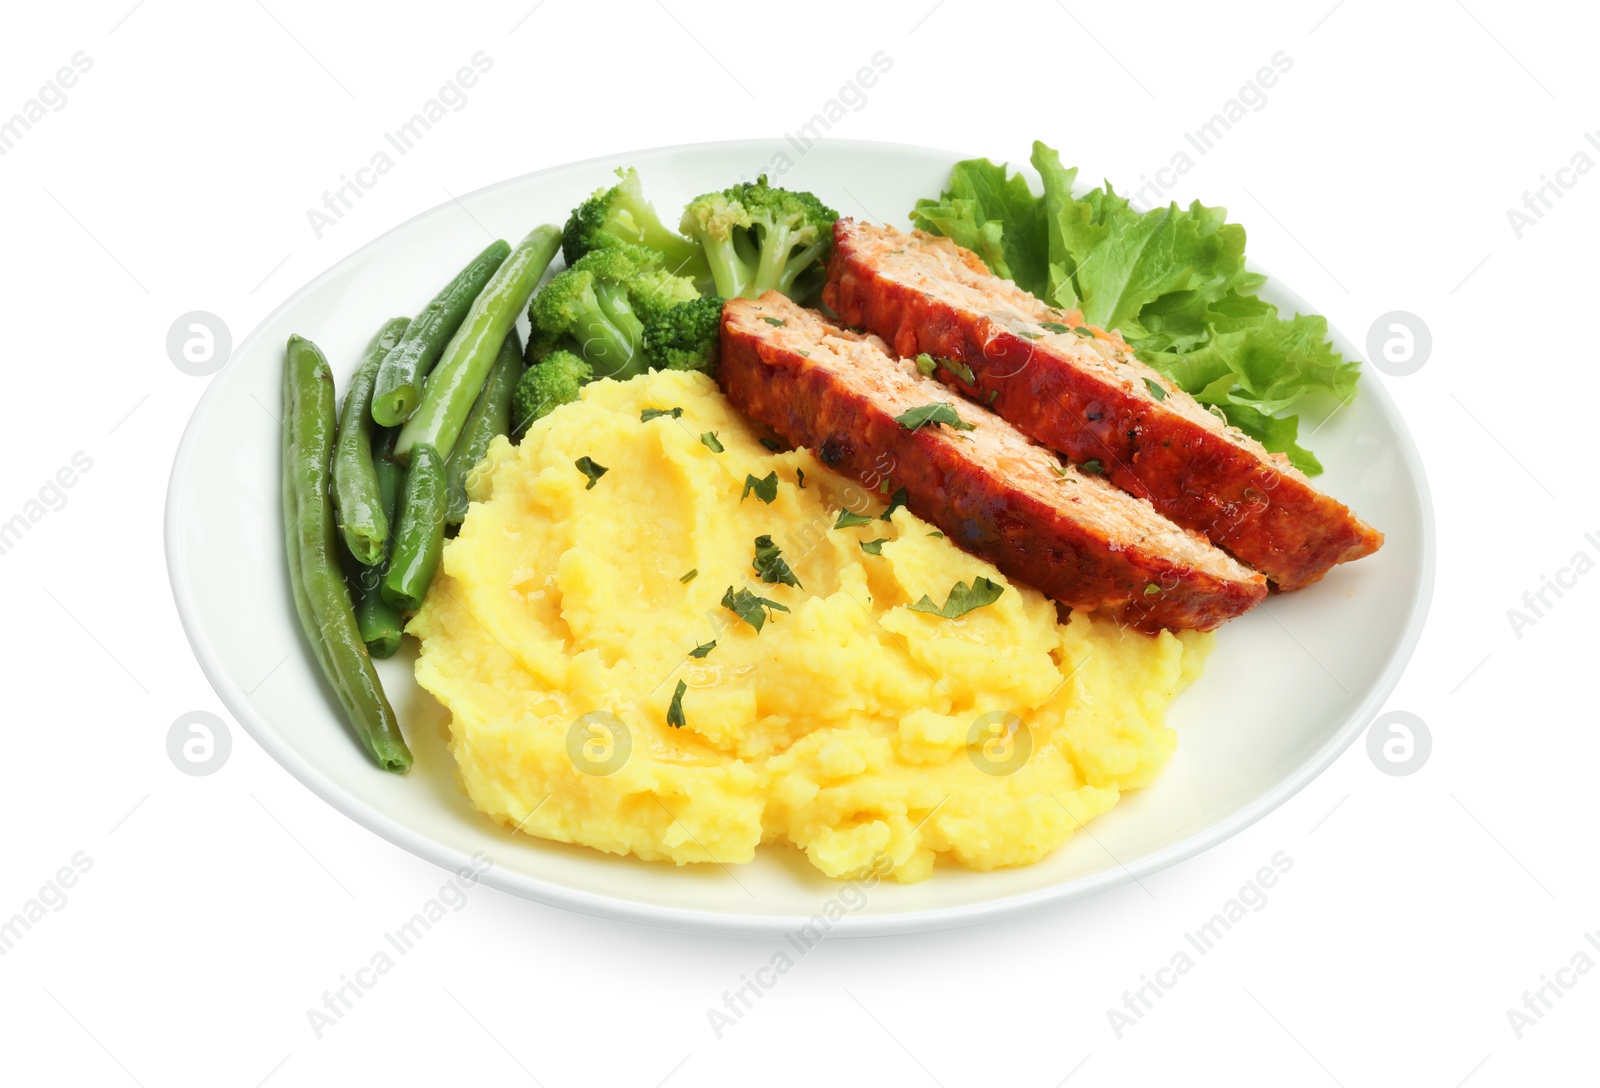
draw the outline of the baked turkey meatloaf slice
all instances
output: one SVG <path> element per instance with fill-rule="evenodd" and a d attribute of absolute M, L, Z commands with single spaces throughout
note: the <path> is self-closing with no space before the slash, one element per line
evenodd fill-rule
<path fill-rule="evenodd" d="M 1098 461 L 1113 484 L 1150 502 L 1171 521 L 1198 532 L 1263 573 L 1281 590 L 1292 590 L 1319 581 L 1333 566 L 1377 551 L 1384 538 L 1279 456 L 1228 424 L 1138 359 L 1118 334 L 1084 329 L 1080 313 L 1057 310 L 989 271 L 977 255 L 942 237 L 839 219 L 824 298 L 843 322 L 882 336 L 904 358 L 925 353 L 937 360 L 937 377 L 994 410 L 1028 436 L 1078 462 Z"/>
<path fill-rule="evenodd" d="M 1104 611 L 1143 631 L 1164 628 L 1209 630 L 1248 610 L 1266 595 L 1265 580 L 1195 534 L 1174 525 L 1145 502 L 1069 465 L 992 413 L 952 395 L 946 387 L 892 356 L 880 339 L 839 328 L 774 291 L 756 300 L 730 299 L 722 316 L 719 379 L 733 405 L 796 445 L 812 449 L 823 463 L 882 495 L 904 488 L 911 511 L 941 529 L 954 543 L 1071 608 Z M 908 410 L 939 403 L 951 404 L 970 431 L 938 423 L 912 427 L 895 419 Z"/>

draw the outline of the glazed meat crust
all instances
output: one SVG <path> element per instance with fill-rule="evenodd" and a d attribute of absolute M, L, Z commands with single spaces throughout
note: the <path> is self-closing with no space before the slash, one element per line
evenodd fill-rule
<path fill-rule="evenodd" d="M 932 425 L 910 430 L 895 419 L 909 408 L 951 399 L 943 386 L 889 355 L 882 341 L 838 328 L 774 292 L 758 300 L 731 300 L 724 309 L 719 379 L 733 405 L 874 493 L 904 488 L 911 511 L 939 528 L 956 544 L 1069 607 L 1107 612 L 1138 629 L 1212 629 L 1257 604 L 1266 594 L 1265 580 L 1194 534 L 1174 526 L 1146 503 L 1066 464 L 979 405 L 953 401 L 970 432 Z"/>
<path fill-rule="evenodd" d="M 1297 589 L 1318 581 L 1334 566 L 1375 552 L 1384 538 L 1281 458 L 1212 416 L 1206 409 L 1136 358 L 1119 336 L 1096 328 L 1092 339 L 1071 330 L 1082 325 L 1081 314 L 1055 309 L 988 272 L 978 256 L 944 239 L 839 219 L 824 299 L 844 323 L 881 336 L 904 358 L 922 353 L 959 363 L 937 369 L 937 377 L 1003 416 L 1025 434 L 1076 462 L 1098 461 L 1109 480 L 1267 575 L 1279 590 Z M 1063 334 L 1039 323 L 1068 327 Z"/>

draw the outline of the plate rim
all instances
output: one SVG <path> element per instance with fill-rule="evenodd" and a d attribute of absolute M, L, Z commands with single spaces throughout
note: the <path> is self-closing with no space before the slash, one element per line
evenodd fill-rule
<path fill-rule="evenodd" d="M 978 903 L 878 914 L 852 914 L 836 920 L 828 937 L 884 936 L 960 928 L 1085 899 L 1158 873 L 1234 837 L 1280 807 L 1323 773 L 1346 750 L 1394 690 L 1413 657 L 1431 608 L 1436 569 L 1436 524 L 1431 490 L 1419 448 L 1376 368 L 1365 365 L 1366 397 L 1375 399 L 1396 433 L 1396 450 L 1415 484 L 1421 542 L 1421 571 L 1409 600 L 1402 638 L 1373 685 L 1318 751 L 1252 802 L 1207 827 L 1159 851 L 1089 876 Z M 456 202 L 510 187 L 558 170 L 613 164 L 622 156 L 783 147 L 781 138 L 694 142 L 621 151 L 553 165 L 502 180 L 424 209 L 365 242 L 313 277 L 258 320 L 215 374 L 193 409 L 173 456 L 163 513 L 163 542 L 169 583 L 183 631 L 207 681 L 240 726 L 289 774 L 341 814 L 396 846 L 454 873 L 472 865 L 472 857 L 368 806 L 303 757 L 265 721 L 227 673 L 202 624 L 183 569 L 182 520 L 178 500 L 201 423 L 220 394 L 216 378 L 257 343 L 271 323 L 358 258 L 369 247 Z M 811 915 L 741 915 L 630 900 L 575 888 L 495 866 L 480 874 L 479 882 L 518 897 L 581 914 L 660 929 L 757 938 L 778 937 L 802 927 Z M 948 154 L 952 163 L 973 155 L 935 147 L 891 141 L 830 139 L 829 143 L 879 151 Z M 1278 281 L 1274 290 L 1303 303 L 1294 289 Z"/>

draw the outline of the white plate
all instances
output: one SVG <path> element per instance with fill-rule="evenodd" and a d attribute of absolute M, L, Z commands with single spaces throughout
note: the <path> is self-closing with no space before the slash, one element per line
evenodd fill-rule
<path fill-rule="evenodd" d="M 176 604 L 200 663 L 225 705 L 268 752 L 328 803 L 387 839 L 442 866 L 459 870 L 480 850 L 494 859 L 485 883 L 549 904 L 634 922 L 725 933 L 776 935 L 801 926 L 839 890 L 791 850 L 767 846 L 749 866 L 675 868 L 511 834 L 473 810 L 460 788 L 440 729 L 444 712 L 412 681 L 410 649 L 379 667 L 417 760 L 409 777 L 378 772 L 349 733 L 300 636 L 287 585 L 280 521 L 278 422 L 283 345 L 291 331 L 314 338 L 332 361 L 341 388 L 371 333 L 388 317 L 415 312 L 450 274 L 486 244 L 485 228 L 513 241 L 539 221 L 557 221 L 621 164 L 639 168 L 647 194 L 669 215 L 691 196 L 754 176 L 797 149 L 783 141 L 758 141 L 678 147 L 620 155 L 531 174 L 471 194 L 421 215 L 369 244 L 299 290 L 244 339 L 197 406 L 177 454 L 167 499 L 166 546 Z M 878 934 L 957 926 L 1084 897 L 1160 870 L 1234 834 L 1285 801 L 1334 760 L 1369 721 L 1395 684 L 1419 636 L 1432 586 L 1434 561 L 1431 505 L 1417 452 L 1383 385 L 1369 369 L 1357 400 L 1319 431 L 1312 443 L 1328 470 L 1318 483 L 1388 535 L 1378 555 L 1337 569 L 1312 589 L 1275 598 L 1222 630 L 1204 677 L 1170 711 L 1180 747 L 1165 773 L 1037 865 L 983 874 L 945 866 L 919 885 L 878 884 L 830 930 L 834 934 Z M 773 182 L 813 190 L 843 213 L 904 225 L 916 197 L 938 194 L 958 153 L 892 145 L 829 140 L 801 156 Z M 1263 294 L 1282 308 L 1311 309 L 1273 281 Z M 1334 333 L 1341 352 L 1359 358 L 1354 344 Z"/>

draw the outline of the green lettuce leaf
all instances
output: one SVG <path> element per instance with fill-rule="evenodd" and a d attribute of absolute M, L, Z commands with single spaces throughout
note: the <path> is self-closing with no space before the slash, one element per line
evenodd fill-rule
<path fill-rule="evenodd" d="M 1058 153 L 1036 140 L 1031 162 L 1044 179 L 1043 209 L 1046 226 L 1047 281 L 1044 297 L 1052 301 L 1070 287 L 1076 264 L 1071 255 L 1072 241 L 1076 241 L 1080 216 L 1075 213 L 1077 203 L 1071 196 L 1078 169 L 1062 167 Z M 1068 236 L 1068 230 L 1075 231 L 1072 240 Z"/>
<path fill-rule="evenodd" d="M 1280 411 L 1309 394 L 1323 393 L 1345 402 L 1355 395 L 1359 364 L 1343 360 L 1327 341 L 1326 320 L 1319 316 L 1297 315 L 1290 319 L 1280 318 L 1271 307 L 1262 320 L 1220 332 L 1213 325 L 1210 337 L 1189 352 L 1139 351 L 1140 358 L 1196 396 L 1225 376 L 1231 377 L 1230 392 L 1237 400 L 1269 413 Z"/>
<path fill-rule="evenodd" d="M 1311 451 L 1298 444 L 1298 416 L 1271 416 L 1249 405 L 1231 402 L 1220 406 L 1228 422 L 1260 442 L 1271 451 L 1284 453 L 1293 465 L 1308 476 L 1319 475 L 1323 470 L 1321 463 Z"/>
<path fill-rule="evenodd" d="M 952 169 L 950 184 L 938 200 L 920 199 L 910 216 L 917 227 L 947 237 L 978 254 L 995 273 L 1042 297 L 1047 288 L 1045 209 L 1043 200 L 1032 193 L 1026 179 L 984 158 L 959 162 Z"/>
<path fill-rule="evenodd" d="M 1187 296 L 1164 305 L 1203 313 L 1204 305 L 1223 296 L 1243 273 L 1245 233 L 1241 226 L 1225 223 L 1225 210 L 1194 203 L 1184 212 L 1176 204 L 1140 213 L 1108 183 L 1077 200 L 1070 190 L 1077 171 L 1061 168 L 1057 152 L 1036 141 L 1031 161 L 1044 180 L 1051 301 L 1064 308 L 1080 310 L 1087 324 L 1127 330 L 1147 308 L 1174 294 Z"/>
<path fill-rule="evenodd" d="M 921 199 L 911 217 L 917 225 L 976 251 L 991 269 L 1053 305 L 1082 313 L 1084 323 L 1119 330 L 1141 359 L 1275 452 L 1283 452 L 1308 475 L 1322 471 L 1315 457 L 1298 444 L 1298 419 L 1280 414 L 1306 397 L 1325 394 L 1345 403 L 1355 395 L 1359 362 L 1344 360 L 1328 341 L 1326 319 L 1313 315 L 1284 316 L 1256 295 L 1265 278 L 1244 268 L 1245 228 L 1226 221 L 1226 210 L 1193 202 L 1185 210 L 1175 203 L 1141 212 L 1107 183 L 1078 196 L 1072 192 L 1077 170 L 1062 166 L 1058 152 L 1035 141 L 1031 162 L 1043 181 L 1043 195 L 1035 196 L 1023 177 L 985 159 L 956 163 L 948 189 L 937 200 Z"/>

